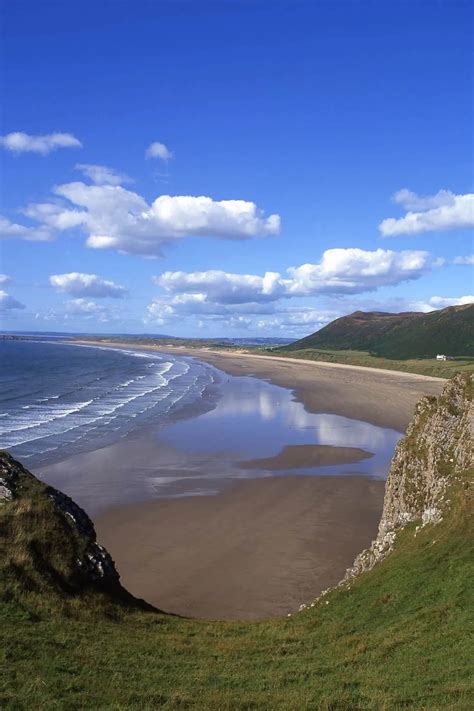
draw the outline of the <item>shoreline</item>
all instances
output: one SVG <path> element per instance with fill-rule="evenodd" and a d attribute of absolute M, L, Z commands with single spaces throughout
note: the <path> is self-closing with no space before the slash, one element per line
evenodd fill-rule
<path fill-rule="evenodd" d="M 93 516 L 100 544 L 105 545 L 116 562 L 123 584 L 134 594 L 172 613 L 211 619 L 262 619 L 289 614 L 341 579 L 357 554 L 371 543 L 376 534 L 382 508 L 385 482 L 365 476 L 363 459 L 358 474 L 309 476 L 297 473 L 298 461 L 293 461 L 294 475 L 278 474 L 282 456 L 287 467 L 288 442 L 281 442 L 281 452 L 272 458 L 276 475 L 241 481 L 231 480 L 220 494 L 192 496 L 123 503 Z M 334 364 L 305 363 L 244 354 L 218 354 L 207 351 L 138 347 L 124 343 L 115 347 L 196 357 L 233 376 L 250 376 L 286 388 L 308 413 L 330 413 L 403 431 L 410 420 L 415 403 L 422 394 L 437 394 L 444 381 L 426 377 L 356 368 Z M 144 438 L 133 437 L 99 451 L 77 456 L 75 470 L 67 459 L 56 466 L 74 481 L 76 476 L 85 476 L 84 483 L 93 497 L 96 478 L 90 465 L 97 456 L 110 491 L 128 486 L 133 494 L 134 482 L 123 476 L 132 471 L 140 476 L 139 458 L 166 478 L 166 466 L 157 461 L 156 454 L 163 445 L 159 437 L 147 451 Z M 293 448 L 292 454 L 306 461 L 308 454 L 321 456 L 322 451 Z M 75 345 L 113 347 L 92 341 Z M 348 456 L 347 448 L 340 447 L 337 455 Z M 226 461 L 216 456 L 217 467 Z M 122 468 L 122 476 L 116 469 L 117 462 Z M 194 463 L 202 469 L 203 461 Z"/>
<path fill-rule="evenodd" d="M 205 362 L 228 374 L 235 376 L 244 375 L 256 377 L 292 391 L 296 400 L 302 403 L 308 412 L 333 414 L 367 422 L 379 426 L 405 432 L 417 402 L 423 395 L 439 395 L 446 379 L 413 373 L 299 359 L 243 353 L 222 352 L 205 349 L 144 345 L 121 342 L 112 343 L 89 340 L 78 340 L 70 344 L 95 347 L 140 350 L 192 357 Z"/>

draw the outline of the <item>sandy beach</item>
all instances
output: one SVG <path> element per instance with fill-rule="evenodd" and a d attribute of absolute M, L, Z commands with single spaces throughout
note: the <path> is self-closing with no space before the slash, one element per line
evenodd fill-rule
<path fill-rule="evenodd" d="M 408 425 L 416 402 L 424 395 L 439 395 L 445 379 L 410 373 L 340 364 L 317 362 L 292 358 L 241 353 L 172 347 L 137 346 L 133 345 L 133 349 L 156 350 L 161 352 L 194 356 L 232 375 L 250 375 L 269 380 L 275 384 L 293 390 L 297 399 L 301 401 L 309 412 L 322 412 L 335 414 L 372 423 L 379 426 L 404 431 Z M 113 347 L 132 347 L 131 343 L 109 343 L 82 340 L 77 343 Z"/>
<path fill-rule="evenodd" d="M 125 586 L 135 594 L 168 611 L 192 617 L 258 619 L 287 614 L 317 596 L 320 591 L 338 581 L 359 551 L 368 545 L 376 534 L 383 501 L 384 482 L 364 476 L 364 463 L 371 453 L 349 447 L 293 446 L 283 441 L 279 455 L 249 460 L 240 465 L 245 469 L 264 467 L 275 472 L 309 466 L 348 461 L 359 462 L 361 476 L 270 476 L 260 479 L 232 482 L 218 496 L 196 496 L 152 501 L 115 506 L 94 516 L 99 539 L 115 558 Z M 423 394 L 439 394 L 443 380 L 394 372 L 257 356 L 178 349 L 169 349 L 173 354 L 193 355 L 232 375 L 252 375 L 291 390 L 308 412 L 325 412 L 358 419 L 403 431 L 410 421 L 414 405 Z M 123 443 L 77 458 L 74 465 L 76 473 L 82 470 L 93 471 L 93 456 L 101 455 L 104 472 L 115 472 L 136 466 L 162 467 L 161 474 L 168 474 L 166 460 L 158 464 L 164 446 L 133 437 L 126 447 Z M 109 475 L 112 489 L 127 486 L 124 477 Z M 187 467 L 196 474 L 208 464 L 195 460 Z M 93 487 L 92 473 L 88 483 Z M 218 458 L 217 465 L 226 463 Z"/>

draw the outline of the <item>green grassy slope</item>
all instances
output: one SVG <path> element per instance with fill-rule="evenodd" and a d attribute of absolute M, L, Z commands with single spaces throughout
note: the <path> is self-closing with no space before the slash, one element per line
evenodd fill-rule
<path fill-rule="evenodd" d="M 376 356 L 394 359 L 423 358 L 434 358 L 438 352 L 456 356 L 474 356 L 474 305 L 451 307 L 426 314 L 422 313 L 391 314 L 375 312 L 371 313 L 357 312 L 336 320 L 317 332 L 281 349 L 281 351 L 307 349 L 363 351 Z"/>
<path fill-rule="evenodd" d="M 0 506 L 0 707 L 8 709 L 160 708 L 233 709 L 470 709 L 474 707 L 472 630 L 474 538 L 470 486 L 473 470 L 454 477 L 454 463 L 446 460 L 442 474 L 451 478 L 442 522 L 416 531 L 416 521 L 405 528 L 397 537 L 394 551 L 382 562 L 344 588 L 337 588 L 303 612 L 284 619 L 259 623 L 210 622 L 182 619 L 143 609 L 138 601 L 124 597 L 118 589 L 102 590 L 74 585 L 73 558 L 82 545 L 55 517 L 41 482 L 30 482 L 17 498 Z"/>

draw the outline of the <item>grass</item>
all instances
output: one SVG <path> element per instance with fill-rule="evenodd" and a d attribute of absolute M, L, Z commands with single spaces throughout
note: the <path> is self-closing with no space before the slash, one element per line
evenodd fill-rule
<path fill-rule="evenodd" d="M 375 356 L 363 351 L 304 349 L 293 351 L 282 349 L 267 349 L 267 353 L 278 356 L 326 362 L 330 362 L 415 373 L 442 378 L 451 378 L 457 373 L 469 373 L 474 372 L 474 358 L 460 356 L 451 361 L 437 361 L 433 359 L 418 359 L 396 360 Z"/>
<path fill-rule="evenodd" d="M 347 589 L 336 589 L 311 608 L 292 617 L 263 623 L 233 623 L 186 620 L 145 611 L 109 600 L 107 596 L 89 591 L 72 598 L 52 587 L 42 588 L 33 570 L 26 590 L 4 585 L 0 608 L 1 671 L 0 676 L 0 705 L 2 709 L 164 708 L 231 709 L 471 709 L 474 705 L 472 678 L 473 645 L 468 633 L 473 606 L 472 582 L 473 566 L 472 506 L 466 489 L 469 473 L 453 485 L 449 495 L 452 501 L 450 513 L 438 526 L 426 526 L 416 536 L 414 523 L 399 535 L 394 553 Z M 38 544 L 48 526 L 45 521 L 33 536 Z M 0 511 L 0 523 L 10 516 L 5 505 Z M 0 580 L 5 582 L 5 565 Z"/>

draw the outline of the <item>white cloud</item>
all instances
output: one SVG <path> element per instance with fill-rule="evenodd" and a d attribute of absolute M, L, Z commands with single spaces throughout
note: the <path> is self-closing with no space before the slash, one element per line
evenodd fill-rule
<path fill-rule="evenodd" d="M 455 196 L 451 191 L 445 190 L 441 190 L 433 196 L 421 196 L 405 188 L 396 192 L 392 197 L 393 202 L 402 205 L 408 211 L 424 211 L 444 206 L 452 206 L 455 202 Z"/>
<path fill-rule="evenodd" d="M 285 284 L 278 273 L 268 272 L 263 276 L 227 273 L 219 270 L 211 270 L 204 272 L 166 272 L 160 276 L 154 278 L 155 283 L 170 293 L 184 292 L 190 295 L 204 296 L 211 301 L 222 303 L 231 303 L 235 304 L 256 301 L 272 301 L 284 295 L 286 290 Z"/>
<path fill-rule="evenodd" d="M 42 223 L 42 229 L 48 231 L 53 239 L 52 231 L 62 231 L 83 225 L 86 218 L 86 211 L 69 209 L 62 204 L 54 203 L 31 203 L 22 212 L 31 219 L 36 220 Z"/>
<path fill-rule="evenodd" d="M 23 309 L 25 308 L 24 304 L 23 304 L 2 290 L 0 290 L 0 312 L 4 312 L 15 309 Z"/>
<path fill-rule="evenodd" d="M 95 184 L 100 185 L 108 185 L 117 186 L 126 183 L 134 182 L 131 178 L 125 174 L 120 173 L 109 167 L 95 164 L 84 164 L 76 164 L 75 169 L 81 172 Z"/>
<path fill-rule="evenodd" d="M 112 248 L 124 253 L 132 253 L 150 257 L 161 256 L 163 245 L 192 235 L 232 240 L 242 240 L 261 235 L 271 235 L 279 233 L 280 221 L 279 215 L 270 215 L 267 219 L 254 203 L 241 200 L 229 200 L 215 201 L 209 197 L 179 196 L 161 195 L 150 204 L 141 196 L 120 186 L 104 185 L 88 185 L 82 182 L 74 182 L 57 186 L 54 190 L 56 195 L 69 201 L 74 207 L 56 203 L 41 203 L 29 205 L 24 213 L 29 217 L 42 222 L 44 229 L 64 230 L 73 227 L 80 227 L 88 234 L 87 246 L 97 249 Z"/>
<path fill-rule="evenodd" d="M 53 239 L 53 236 L 46 226 L 30 227 L 12 222 L 0 215 L 0 238 L 6 238 L 4 239 L 15 238 L 30 241 L 49 241 Z"/>
<path fill-rule="evenodd" d="M 42 155 L 46 155 L 59 148 L 82 147 L 81 143 L 76 137 L 69 133 L 54 133 L 42 135 L 33 135 L 21 132 L 13 132 L 0 137 L 0 146 L 9 151 L 15 153 L 33 152 Z"/>
<path fill-rule="evenodd" d="M 462 256 L 458 256 L 453 259 L 453 264 L 460 265 L 474 265 L 474 254 L 470 254 L 472 255 Z"/>
<path fill-rule="evenodd" d="M 148 147 L 145 152 L 146 158 L 158 158 L 167 161 L 173 158 L 173 152 L 169 150 L 165 144 L 158 142 L 152 142 Z"/>
<path fill-rule="evenodd" d="M 62 274 L 52 275 L 48 278 L 51 285 L 60 291 L 79 297 L 88 297 L 103 298 L 108 297 L 117 298 L 121 298 L 127 294 L 126 290 L 123 286 L 116 284 L 112 281 L 104 279 L 94 274 L 89 274 L 74 272 Z"/>
<path fill-rule="evenodd" d="M 418 311 L 429 312 L 434 310 L 446 308 L 450 306 L 466 305 L 474 303 L 474 295 L 466 295 L 459 297 L 449 297 L 433 296 L 424 302 L 415 302 L 412 306 L 413 309 Z"/>
<path fill-rule="evenodd" d="M 307 264 L 287 270 L 292 280 L 288 290 L 290 295 L 309 295 L 322 292 L 343 293 L 360 293 L 366 291 L 373 291 L 380 287 L 395 285 L 408 280 L 417 279 L 434 265 L 428 251 L 408 250 L 398 252 L 380 249 L 369 251 L 355 248 L 325 250 L 320 264 Z"/>
<path fill-rule="evenodd" d="M 474 227 L 474 194 L 455 195 L 449 191 L 441 190 L 434 196 L 421 197 L 405 189 L 395 194 L 394 200 L 403 205 L 409 210 L 405 216 L 399 219 L 389 218 L 382 221 L 379 226 L 380 233 L 385 237 L 403 234 L 416 234 L 431 231 L 470 228 Z"/>
<path fill-rule="evenodd" d="M 8 275 L 4 274 L 0 274 L 0 284 L 4 284 L 3 285 L 7 284 L 11 282 L 11 278 Z"/>
<path fill-rule="evenodd" d="M 373 291 L 380 287 L 394 285 L 405 281 L 419 278 L 422 274 L 430 270 L 434 263 L 428 252 L 411 250 L 397 252 L 379 249 L 371 252 L 355 248 L 347 249 L 331 249 L 324 252 L 320 263 L 303 265 L 287 269 L 288 277 L 282 277 L 278 272 L 268 272 L 263 276 L 229 273 L 217 270 L 202 272 L 165 272 L 154 280 L 156 284 L 163 288 L 170 294 L 195 294 L 209 302 L 235 304 L 253 302 L 274 301 L 283 297 L 311 296 L 324 293 L 341 294 L 352 294 Z"/>

